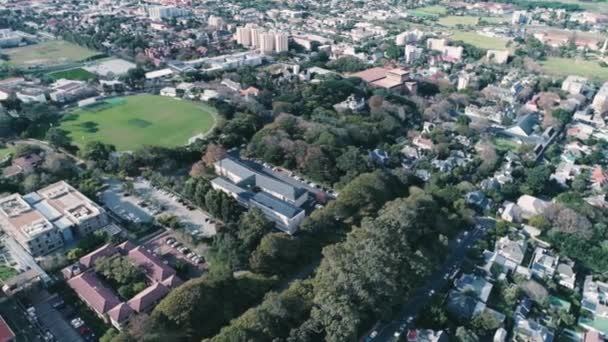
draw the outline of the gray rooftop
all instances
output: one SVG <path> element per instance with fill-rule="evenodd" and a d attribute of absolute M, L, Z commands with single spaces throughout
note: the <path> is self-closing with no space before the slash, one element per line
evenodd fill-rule
<path fill-rule="evenodd" d="M 268 192 L 272 192 L 277 193 L 283 196 L 289 200 L 294 202 L 301 196 L 305 193 L 305 190 L 301 188 L 297 188 L 288 184 L 270 177 L 265 176 L 260 174 L 256 174 L 256 186 L 257 186 Z"/>
<path fill-rule="evenodd" d="M 272 196 L 262 192 L 259 192 L 254 195 L 251 201 L 273 210 L 289 218 L 292 218 L 302 211 L 302 209 L 296 207 L 286 202 L 280 200 Z"/>
<path fill-rule="evenodd" d="M 219 164 L 225 169 L 229 172 L 239 176 L 239 177 L 244 179 L 252 177 L 256 175 L 255 172 L 244 165 L 230 158 L 225 158 L 217 162 Z"/>

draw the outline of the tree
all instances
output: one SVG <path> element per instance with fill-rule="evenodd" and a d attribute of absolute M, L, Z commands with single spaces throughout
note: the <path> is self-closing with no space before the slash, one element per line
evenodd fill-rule
<path fill-rule="evenodd" d="M 477 335 L 482 336 L 488 336 L 492 333 L 498 328 L 500 327 L 501 323 L 489 310 L 484 310 L 479 314 L 475 316 L 471 322 L 472 329 Z"/>
<path fill-rule="evenodd" d="M 540 165 L 535 167 L 531 169 L 527 169 L 525 172 L 524 192 L 534 195 L 544 193 L 548 187 L 550 182 L 550 177 L 553 171 L 548 167 L 544 165 Z"/>
<path fill-rule="evenodd" d="M 279 274 L 286 274 L 294 269 L 292 264 L 297 262 L 301 258 L 300 245 L 300 240 L 297 239 L 284 233 L 272 233 L 264 236 L 255 250 L 251 255 L 249 261 L 252 271 L 268 275 Z"/>
<path fill-rule="evenodd" d="M 46 140 L 53 146 L 57 148 L 68 148 L 71 144 L 71 138 L 67 136 L 67 132 L 55 127 L 51 127 L 47 132 L 45 136 L 45 140 Z"/>
<path fill-rule="evenodd" d="M 81 248 L 77 247 L 72 249 L 67 253 L 67 257 L 70 262 L 73 262 L 77 260 L 81 257 L 85 255 L 85 251 Z"/>
<path fill-rule="evenodd" d="M 47 155 L 43 164 L 43 168 L 52 174 L 61 179 L 69 179 L 76 175 L 76 169 L 74 164 L 70 158 L 63 154 L 53 153 L 54 154 Z"/>
<path fill-rule="evenodd" d="M 240 221 L 238 235 L 239 240 L 241 240 L 244 249 L 250 252 L 254 250 L 264 235 L 272 231 L 274 227 L 274 223 L 268 220 L 260 209 L 256 208 L 252 208 L 243 215 Z"/>
<path fill-rule="evenodd" d="M 111 328 L 107 330 L 106 331 L 101 337 L 100 336 L 99 342 L 114 342 L 116 337 L 118 337 L 119 333 L 115 328 Z"/>
<path fill-rule="evenodd" d="M 455 337 L 457 342 L 479 342 L 479 337 L 473 332 L 469 330 L 464 327 L 461 326 L 456 329 Z"/>
<path fill-rule="evenodd" d="M 206 166 L 211 166 L 216 162 L 222 159 L 227 155 L 226 150 L 222 147 L 218 145 L 214 144 L 209 144 L 206 149 L 206 151 L 202 159 Z"/>
<path fill-rule="evenodd" d="M 115 146 L 97 141 L 89 141 L 84 147 L 80 154 L 83 159 L 90 160 L 94 161 L 103 165 L 109 160 L 111 153 L 115 152 Z"/>

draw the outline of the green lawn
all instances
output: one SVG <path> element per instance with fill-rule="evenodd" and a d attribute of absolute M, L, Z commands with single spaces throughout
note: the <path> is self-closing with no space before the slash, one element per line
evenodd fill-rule
<path fill-rule="evenodd" d="M 49 66 L 81 61 L 99 54 L 98 52 L 61 40 L 55 40 L 53 41 L 48 41 L 22 47 L 6 49 L 2 50 L 3 54 L 8 55 L 9 59 L 8 63 L 20 67 Z"/>
<path fill-rule="evenodd" d="M 438 16 L 446 14 L 447 11 L 445 7 L 437 5 L 432 5 L 434 6 L 429 6 L 417 8 L 409 12 L 413 15 L 421 17 L 434 16 Z"/>
<path fill-rule="evenodd" d="M 601 67 L 597 61 L 592 61 L 578 60 L 566 58 L 557 58 L 551 57 L 544 61 L 540 62 L 541 65 L 544 71 L 555 76 L 560 76 L 577 75 L 603 81 L 608 80 L 608 67 Z"/>
<path fill-rule="evenodd" d="M 4 146 L 0 146 L 0 160 L 4 159 L 7 155 L 12 153 L 14 152 L 14 148 L 12 147 Z"/>
<path fill-rule="evenodd" d="M 477 25 L 478 21 L 479 21 L 479 17 L 469 16 L 447 16 L 439 18 L 438 23 L 444 26 L 450 27 L 454 27 L 458 25 L 469 26 L 473 25 Z"/>
<path fill-rule="evenodd" d="M 474 32 L 456 31 L 452 36 L 452 40 L 460 40 L 464 42 L 475 46 L 482 49 L 505 49 L 508 42 L 508 39 L 497 37 L 490 37 L 478 34 Z"/>
<path fill-rule="evenodd" d="M 577 4 L 582 8 L 586 10 L 593 11 L 608 11 L 608 2 L 604 0 L 581 1 L 579 0 L 539 0 L 541 1 L 556 2 L 570 4 Z"/>
<path fill-rule="evenodd" d="M 77 109 L 66 114 L 61 123 L 61 128 L 67 131 L 76 145 L 81 146 L 90 141 L 99 141 L 115 145 L 118 151 L 133 150 L 146 145 L 172 147 L 186 144 L 189 138 L 199 134 L 208 132 L 214 125 L 216 112 L 214 108 L 204 104 L 151 95 L 139 95 L 114 99 L 81 109 Z"/>
<path fill-rule="evenodd" d="M 492 139 L 492 141 L 498 151 L 517 151 L 519 147 L 519 144 L 509 139 L 496 137 L 497 138 Z"/>
<path fill-rule="evenodd" d="M 14 276 L 18 275 L 18 272 L 13 268 L 6 266 L 4 266 L 0 265 L 0 281 L 9 279 L 13 277 Z"/>
<path fill-rule="evenodd" d="M 55 80 L 62 79 L 76 80 L 87 81 L 95 78 L 96 75 L 84 69 L 80 68 L 73 69 L 61 71 L 51 73 L 47 75 Z"/>

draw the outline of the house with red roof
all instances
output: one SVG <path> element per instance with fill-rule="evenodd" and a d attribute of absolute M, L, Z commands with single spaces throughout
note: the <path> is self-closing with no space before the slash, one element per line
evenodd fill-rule
<path fill-rule="evenodd" d="M 141 246 L 137 246 L 129 241 L 116 245 L 107 244 L 80 258 L 78 262 L 65 268 L 62 273 L 68 284 L 77 294 L 81 300 L 87 304 L 98 316 L 118 329 L 122 328 L 135 313 L 140 313 L 149 311 L 174 288 L 184 283 L 176 274 L 175 270 L 167 265 L 155 254 Z M 132 264 L 143 269 L 149 286 L 124 303 L 96 272 L 94 267 L 96 262 L 103 258 L 111 258 L 119 256 L 126 257 Z"/>

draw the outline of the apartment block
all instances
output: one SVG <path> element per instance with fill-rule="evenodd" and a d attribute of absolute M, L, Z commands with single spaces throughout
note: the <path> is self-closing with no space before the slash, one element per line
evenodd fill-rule
<path fill-rule="evenodd" d="M 62 247 L 64 243 L 72 241 L 74 236 L 83 237 L 107 225 L 108 219 L 104 209 L 93 202 L 66 182 L 62 181 L 23 196 L 15 194 L 0 199 L 0 225 L 5 232 L 12 237 L 27 251 L 35 257 L 46 255 Z"/>

